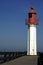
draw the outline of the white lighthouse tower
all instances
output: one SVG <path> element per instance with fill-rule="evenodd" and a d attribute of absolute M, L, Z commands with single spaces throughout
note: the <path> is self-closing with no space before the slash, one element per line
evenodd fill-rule
<path fill-rule="evenodd" d="M 27 55 L 37 55 L 37 46 L 36 33 L 36 25 L 38 24 L 36 18 L 36 12 L 35 12 L 33 7 L 31 7 L 30 12 L 28 14 L 28 20 L 26 20 L 26 25 L 28 25 L 27 36 Z"/>

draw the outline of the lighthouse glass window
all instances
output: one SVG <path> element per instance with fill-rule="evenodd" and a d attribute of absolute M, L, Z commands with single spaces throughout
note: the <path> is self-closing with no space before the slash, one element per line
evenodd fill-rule
<path fill-rule="evenodd" d="M 29 12 L 29 18 L 33 17 L 32 16 L 31 12 L 30 14 Z"/>

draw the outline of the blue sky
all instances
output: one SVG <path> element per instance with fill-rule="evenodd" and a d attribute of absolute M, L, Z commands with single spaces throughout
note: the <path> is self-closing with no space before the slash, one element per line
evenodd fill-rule
<path fill-rule="evenodd" d="M 37 13 L 37 19 L 39 19 L 39 25 L 37 27 L 37 39 L 38 51 L 43 51 L 43 0 L 0 0 L 0 50 L 1 50 L 5 51 L 3 50 L 8 51 L 6 50 L 11 51 L 9 50 L 13 51 L 12 50 L 16 51 L 20 50 L 18 51 L 22 51 L 26 50 L 26 48 L 27 42 L 26 44 L 27 40 L 27 26 L 25 24 L 25 19 L 29 18 L 28 17 L 28 13 L 32 4 L 34 5 L 34 8 Z"/>

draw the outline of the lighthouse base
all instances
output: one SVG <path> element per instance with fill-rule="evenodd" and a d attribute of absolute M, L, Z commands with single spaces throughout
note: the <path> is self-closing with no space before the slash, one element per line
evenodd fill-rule
<path fill-rule="evenodd" d="M 32 24 L 31 23 L 29 31 L 30 33 L 29 32 L 30 38 L 29 36 L 30 42 L 29 40 L 30 46 L 30 55 L 37 55 L 37 45 L 36 34 L 36 25 Z"/>

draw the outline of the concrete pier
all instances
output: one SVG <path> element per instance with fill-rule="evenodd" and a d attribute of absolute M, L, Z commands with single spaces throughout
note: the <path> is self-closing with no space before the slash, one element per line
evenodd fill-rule
<path fill-rule="evenodd" d="M 0 65 L 37 65 L 38 60 L 38 56 L 25 56 L 18 58 L 14 60 L 1 64 Z"/>

